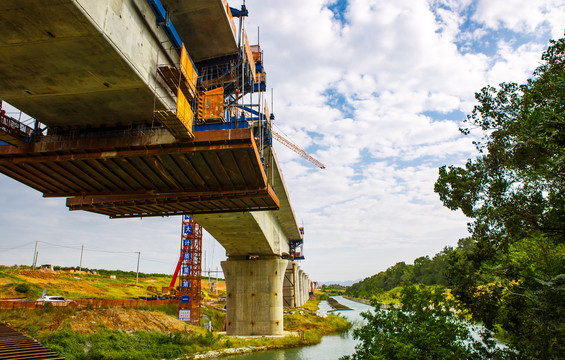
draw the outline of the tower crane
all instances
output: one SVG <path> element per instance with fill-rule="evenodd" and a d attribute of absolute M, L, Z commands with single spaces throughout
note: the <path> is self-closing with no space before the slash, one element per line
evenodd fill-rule
<path fill-rule="evenodd" d="M 309 161 L 321 169 L 325 169 L 325 165 L 307 153 L 296 144 L 286 137 L 271 129 L 272 137 L 278 141 L 285 146 L 292 150 L 299 155 L 305 159 Z"/>

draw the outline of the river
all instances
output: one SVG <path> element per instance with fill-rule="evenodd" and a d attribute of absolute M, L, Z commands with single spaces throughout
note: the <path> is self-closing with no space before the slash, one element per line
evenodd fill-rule
<path fill-rule="evenodd" d="M 341 334 L 324 336 L 320 344 L 305 347 L 279 350 L 273 350 L 242 355 L 238 355 L 220 358 L 226 360 L 336 360 L 345 355 L 349 355 L 354 352 L 357 341 L 353 339 L 352 331 Z M 361 324 L 362 319 L 360 313 L 372 309 L 371 306 L 366 305 L 348 300 L 341 297 L 333 297 L 339 302 L 353 309 L 353 310 L 334 312 L 342 314 L 348 321 L 354 324 Z M 319 307 L 319 312 L 325 313 L 331 309 L 326 301 L 321 301 Z"/>

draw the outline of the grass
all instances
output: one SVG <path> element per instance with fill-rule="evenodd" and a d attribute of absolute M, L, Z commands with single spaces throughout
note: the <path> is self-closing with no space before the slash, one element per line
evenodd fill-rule
<path fill-rule="evenodd" d="M 375 300 L 379 302 L 388 303 L 392 304 L 401 302 L 400 301 L 400 293 L 402 289 L 401 287 L 397 287 L 387 291 L 383 292 L 377 295 L 374 295 L 371 300 Z"/>
<path fill-rule="evenodd" d="M 218 337 L 209 332 L 202 334 L 195 333 L 189 334 L 149 332 L 138 331 L 131 334 L 121 331 L 101 329 L 95 333 L 84 335 L 65 329 L 40 336 L 38 340 L 43 344 L 68 360 L 99 359 L 125 360 L 146 359 L 175 359 L 194 355 L 199 352 L 206 351 L 210 349 L 218 349 L 222 347 Z"/>
<path fill-rule="evenodd" d="M 285 330 L 293 332 L 298 335 L 276 338 L 233 338 L 209 332 L 199 327 L 186 326 L 192 333 L 169 333 L 138 331 L 131 333 L 97 326 L 94 332 L 82 334 L 71 330 L 70 324 L 76 324 L 77 318 L 73 319 L 80 310 L 72 307 L 54 307 L 47 305 L 42 308 L 26 309 L 0 310 L 0 322 L 8 323 L 17 330 L 37 339 L 43 344 L 68 359 L 173 359 L 190 357 L 197 353 L 228 348 L 250 347 L 287 348 L 315 344 L 320 342 L 323 335 L 346 331 L 351 325 L 343 318 L 333 315 L 323 318 L 315 315 L 320 297 L 310 300 L 299 309 L 294 309 L 284 316 Z M 140 273 L 139 284 L 135 285 L 135 277 L 130 274 L 116 274 L 117 279 L 111 279 L 109 275 L 80 274 L 61 272 L 50 273 L 32 272 L 23 267 L 0 267 L 0 294 L 5 297 L 19 297 L 24 296 L 31 299 L 39 298 L 43 289 L 47 289 L 47 295 L 60 295 L 70 299 L 91 298 L 130 298 L 146 295 L 147 286 L 155 286 L 158 290 L 162 286 L 168 286 L 171 277 L 163 276 L 144 276 Z M 212 307 L 203 306 L 201 312 L 210 318 L 214 331 L 222 330 L 225 319 L 225 313 Z M 176 303 L 158 306 L 149 306 L 144 310 L 160 312 L 176 318 L 178 310 Z M 23 293 L 17 293 L 16 287 L 23 291 L 26 287 L 19 284 L 26 284 L 29 289 Z M 224 289 L 226 283 L 220 281 Z"/>
<path fill-rule="evenodd" d="M 123 331 L 98 328 L 95 333 L 83 334 L 70 330 L 69 323 L 78 310 L 74 308 L 46 307 L 39 309 L 23 309 L 0 311 L 0 321 L 8 322 L 17 329 L 23 331 L 68 360 L 97 359 L 119 360 L 132 359 L 173 359 L 190 357 L 198 353 L 226 348 L 255 347 L 265 346 L 269 348 L 285 348 L 316 344 L 320 342 L 323 335 L 346 331 L 350 326 L 345 319 L 334 315 L 329 315 L 325 318 L 314 315 L 312 311 L 305 309 L 295 309 L 285 316 L 285 330 L 292 331 L 299 335 L 279 338 L 231 338 L 206 331 L 201 328 L 190 328 L 195 332 L 189 333 L 167 333 L 140 331 L 129 333 Z M 223 325 L 223 312 L 210 307 L 204 307 L 202 312 L 211 318 L 215 328 Z M 176 309 L 169 305 L 151 308 L 151 310 L 176 314 Z M 311 301 L 307 307 L 312 308 L 318 301 Z M 54 329 L 53 323 L 58 327 Z"/>
<path fill-rule="evenodd" d="M 9 267 L 0 265 L 0 298 L 25 298 L 34 300 L 41 297 L 43 290 L 47 288 L 47 295 L 59 295 L 73 300 L 85 298 L 125 299 L 154 295 L 147 291 L 147 287 L 153 287 L 160 291 L 162 287 L 168 287 L 173 276 L 161 274 L 139 274 L 139 281 L 136 285 L 136 274 L 132 272 L 97 270 L 101 274 L 73 273 L 66 271 L 47 272 L 39 271 L 31 271 L 30 267 L 18 266 Z M 16 287 L 26 284 L 30 289 L 25 292 L 17 292 Z M 220 291 L 225 290 L 225 282 L 221 278 L 218 283 Z M 208 281 L 203 278 L 202 289 L 208 289 Z M 214 294 L 207 294 L 206 297 L 215 297 Z M 113 274 L 116 278 L 112 279 Z"/>
<path fill-rule="evenodd" d="M 205 315 L 209 317 L 214 331 L 223 331 L 226 315 L 225 313 L 214 308 L 209 306 L 202 306 L 201 309 L 201 314 Z"/>
<path fill-rule="evenodd" d="M 369 294 L 358 295 L 358 297 L 362 299 L 371 300 L 383 303 L 395 304 L 400 302 L 400 293 L 403 287 L 397 287 L 387 291 L 381 290 L 377 293 Z M 345 296 L 351 296 L 353 295 L 347 294 Z"/>
<path fill-rule="evenodd" d="M 190 327 L 191 333 L 169 333 L 138 331 L 132 333 L 100 327 L 93 333 L 83 334 L 70 330 L 70 323 L 79 310 L 69 307 L 55 307 L 47 306 L 35 309 L 20 309 L 0 311 L 0 321 L 9 323 L 15 328 L 37 339 L 43 344 L 68 360 L 97 359 L 119 360 L 126 359 L 173 359 L 190 357 L 198 353 L 229 348 L 251 347 L 286 348 L 309 345 L 319 343 L 324 335 L 348 330 L 350 325 L 345 319 L 334 315 L 329 315 L 324 318 L 314 315 L 319 300 L 311 300 L 302 308 L 291 310 L 285 317 L 285 330 L 293 332 L 298 335 L 276 338 L 233 338 L 212 333 L 198 327 Z M 210 317 L 215 330 L 219 330 L 223 325 L 224 313 L 211 307 L 203 307 L 202 312 Z M 149 310 L 156 311 L 175 316 L 177 310 L 175 305 L 152 306 Z"/>
<path fill-rule="evenodd" d="M 53 273 L 38 271 L 33 272 L 30 270 L 17 267 L 3 267 L 0 272 L 0 291 L 1 297 L 10 298 L 24 297 L 30 299 L 36 299 L 42 296 L 43 289 L 47 289 L 47 295 L 59 295 L 70 299 L 91 298 L 121 299 L 138 297 L 147 295 L 147 286 L 153 286 L 160 289 L 169 285 L 171 276 L 165 276 L 145 277 L 141 274 L 137 285 L 135 276 L 120 276 L 112 280 L 109 275 L 81 274 L 65 272 L 57 272 Z M 16 291 L 16 287 L 21 284 L 29 285 L 30 289 L 23 293 Z"/>
<path fill-rule="evenodd" d="M 0 310 L 0 322 L 8 323 L 17 330 L 22 332 L 32 337 L 36 337 L 43 332 L 55 330 L 65 321 L 69 321 L 70 318 L 76 314 L 77 309 L 73 307 L 54 307 L 49 304 L 45 304 L 42 308 L 28 309 L 23 308 L 10 310 Z"/>

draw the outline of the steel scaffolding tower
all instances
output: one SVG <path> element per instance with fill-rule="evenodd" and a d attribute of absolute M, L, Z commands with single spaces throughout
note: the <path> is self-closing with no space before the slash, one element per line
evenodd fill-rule
<path fill-rule="evenodd" d="M 189 321 L 194 325 L 200 325 L 200 319 L 201 281 L 202 261 L 202 227 L 187 215 L 184 214 L 182 224 L 181 249 L 181 258 L 179 302 L 179 319 L 185 321 Z"/>

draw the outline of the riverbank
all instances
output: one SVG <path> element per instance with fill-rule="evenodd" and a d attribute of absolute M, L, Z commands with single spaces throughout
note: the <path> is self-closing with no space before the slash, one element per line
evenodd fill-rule
<path fill-rule="evenodd" d="M 329 297 L 327 301 L 330 306 L 331 306 L 333 310 L 332 311 L 348 310 L 352 310 L 352 309 L 340 303 L 335 299 L 333 297 Z"/>
<path fill-rule="evenodd" d="M 382 309 L 389 309 L 391 306 L 395 308 L 401 308 L 403 304 L 399 303 L 395 303 L 377 302 L 377 304 L 379 304 Z M 343 296 L 345 299 L 363 304 L 367 305 L 372 306 L 372 304 L 371 300 L 355 298 L 346 296 Z"/>
<path fill-rule="evenodd" d="M 348 300 L 360 303 L 371 306 L 371 301 L 366 299 L 361 299 L 345 296 L 342 297 Z"/>
<path fill-rule="evenodd" d="M 240 354 L 241 355 L 225 355 L 216 360 L 269 360 L 292 359 L 323 360 L 336 360 L 343 356 L 350 355 L 355 352 L 355 346 L 360 342 L 353 337 L 351 332 L 342 333 L 324 336 L 320 343 L 311 346 L 297 347 Z M 353 310 L 340 312 L 340 315 L 345 317 L 348 321 L 356 326 L 361 326 L 364 321 L 360 313 L 370 311 L 372 307 L 336 296 L 335 298 L 338 302 L 351 308 Z M 318 311 L 323 314 L 327 314 L 332 308 L 323 300 L 320 304 Z"/>
<path fill-rule="evenodd" d="M 281 337 L 233 337 L 220 333 L 209 332 L 200 327 L 195 327 L 176 319 L 176 307 L 172 306 L 154 308 L 147 310 L 120 308 L 89 309 L 63 308 L 48 306 L 39 309 L 20 309 L 0 311 L 0 320 L 37 339 L 44 345 L 69 360 L 78 360 L 87 358 L 120 359 L 127 355 L 131 358 L 160 359 L 210 359 L 228 355 L 305 346 L 319 343 L 324 335 L 346 331 L 352 326 L 343 318 L 335 315 L 319 316 L 312 309 L 317 309 L 319 300 L 310 300 L 305 308 L 289 309 L 284 316 L 286 335 Z M 220 311 L 207 307 L 205 313 L 214 320 L 223 324 Z"/>

